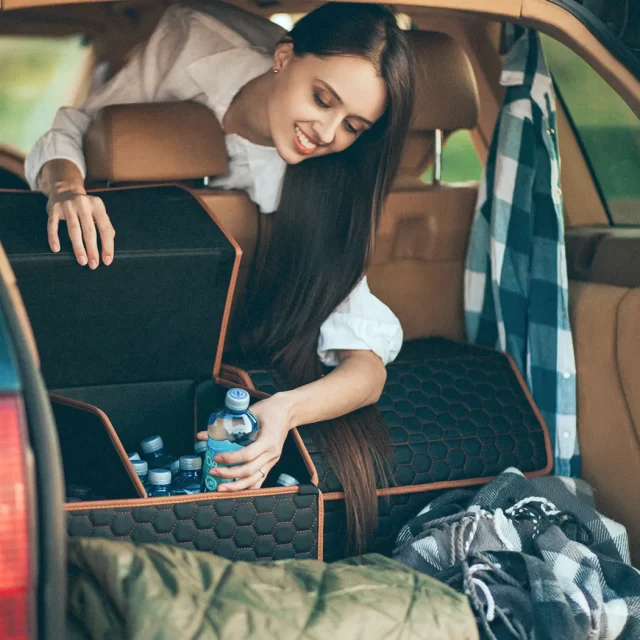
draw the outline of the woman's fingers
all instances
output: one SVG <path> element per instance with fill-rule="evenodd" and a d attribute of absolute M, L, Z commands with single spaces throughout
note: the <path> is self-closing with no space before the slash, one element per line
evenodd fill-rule
<path fill-rule="evenodd" d="M 93 269 L 97 268 L 99 261 L 99 256 L 97 244 L 97 234 L 91 204 L 87 197 L 80 197 L 77 202 L 77 209 L 81 225 L 85 249 L 89 267 Z"/>
<path fill-rule="evenodd" d="M 246 468 L 241 477 L 239 470 L 243 467 L 236 467 L 228 470 L 237 475 L 230 475 L 238 479 L 233 482 L 227 482 L 218 486 L 218 491 L 240 491 L 249 488 L 259 488 L 263 483 L 266 477 L 271 469 L 277 461 L 277 458 L 272 458 L 259 465 L 254 471 L 254 463 L 242 466 Z"/>
<path fill-rule="evenodd" d="M 111 264 L 114 254 L 114 245 L 115 231 L 107 214 L 103 201 L 99 198 L 95 197 L 90 198 L 93 208 L 93 216 L 100 236 L 102 247 L 102 257 L 105 265 Z"/>
<path fill-rule="evenodd" d="M 235 478 L 246 478 L 252 476 L 261 469 L 264 469 L 266 474 L 270 464 L 274 459 L 273 455 L 266 452 L 249 462 L 238 466 L 228 467 L 227 466 L 213 467 L 210 472 L 214 477 L 218 477 L 226 479 Z"/>
<path fill-rule="evenodd" d="M 220 492 L 229 492 L 240 491 L 248 488 L 254 486 L 264 478 L 262 476 L 258 471 L 251 476 L 247 478 L 240 479 L 234 482 L 219 484 L 217 490 Z"/>
<path fill-rule="evenodd" d="M 57 207 L 53 207 L 48 219 L 47 228 L 48 241 L 50 247 L 53 252 L 60 252 L 60 245 L 58 232 L 60 217 L 59 204 Z"/>
<path fill-rule="evenodd" d="M 98 233 L 102 246 L 102 259 L 105 264 L 111 264 L 114 253 L 114 243 L 115 231 L 107 214 L 103 201 L 99 198 L 80 193 L 65 192 L 52 197 L 47 207 L 49 218 L 47 227 L 48 239 L 52 251 L 56 252 L 60 251 L 59 228 L 60 219 L 65 221 L 76 259 L 83 266 L 88 264 L 91 269 L 96 269 L 100 261 L 100 254 L 98 250 Z"/>
<path fill-rule="evenodd" d="M 85 266 L 88 262 L 83 242 L 82 229 L 81 224 L 76 209 L 72 205 L 70 201 L 61 202 L 64 214 L 64 218 L 67 225 L 67 229 L 72 245 L 74 253 L 79 264 Z"/>

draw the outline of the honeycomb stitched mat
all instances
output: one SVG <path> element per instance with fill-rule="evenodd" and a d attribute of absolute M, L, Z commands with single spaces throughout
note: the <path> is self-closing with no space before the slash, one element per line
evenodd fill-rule
<path fill-rule="evenodd" d="M 318 559 L 319 495 L 315 493 L 258 496 L 200 501 L 141 505 L 138 500 L 136 506 L 74 510 L 68 511 L 68 535 L 73 536 L 118 538 L 140 543 L 164 543 L 213 553 L 234 560 Z"/>
<path fill-rule="evenodd" d="M 423 485 L 493 477 L 512 465 L 527 474 L 548 469 L 546 431 L 512 367 L 510 359 L 501 352 L 438 338 L 406 342 L 397 359 L 387 367 L 387 379 L 382 396 L 377 405 L 388 424 L 393 451 L 392 470 L 395 487 Z M 341 485 L 318 444 L 314 442 L 312 428 L 302 426 L 299 430 L 319 475 L 319 488 L 326 493 L 342 491 Z M 284 388 L 276 375 L 264 367 L 247 365 L 236 364 L 247 371 L 257 390 L 273 393 Z"/>

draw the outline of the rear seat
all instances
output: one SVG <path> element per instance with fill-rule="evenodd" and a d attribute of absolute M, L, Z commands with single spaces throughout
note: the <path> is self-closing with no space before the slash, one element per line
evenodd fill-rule
<path fill-rule="evenodd" d="M 477 184 L 426 184 L 419 179 L 433 161 L 436 131 L 441 130 L 446 136 L 460 129 L 474 129 L 478 119 L 478 91 L 472 65 L 462 47 L 446 34 L 417 31 L 408 34 L 417 59 L 416 100 L 410 131 L 405 147 L 400 170 L 393 191 L 387 201 L 368 277 L 371 290 L 391 308 L 401 320 L 406 340 L 437 335 L 464 341 L 463 310 L 462 306 L 464 263 L 468 236 L 477 194 Z"/>

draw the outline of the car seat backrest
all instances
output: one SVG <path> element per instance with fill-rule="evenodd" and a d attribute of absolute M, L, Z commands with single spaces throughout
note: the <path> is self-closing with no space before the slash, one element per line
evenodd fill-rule
<path fill-rule="evenodd" d="M 416 97 L 410 128 L 404 148 L 400 169 L 384 211 L 368 273 L 371 290 L 394 311 L 401 321 L 406 340 L 437 335 L 459 340 L 464 338 L 462 297 L 464 265 L 467 240 L 477 194 L 477 184 L 427 184 L 420 178 L 434 159 L 437 132 L 442 132 L 443 138 L 454 131 L 474 128 L 478 122 L 479 101 L 477 84 L 471 63 L 463 48 L 451 37 L 442 33 L 423 31 L 409 31 L 408 35 L 416 60 Z"/>

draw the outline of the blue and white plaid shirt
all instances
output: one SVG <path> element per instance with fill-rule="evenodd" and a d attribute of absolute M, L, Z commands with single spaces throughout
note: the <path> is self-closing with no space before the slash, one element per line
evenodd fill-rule
<path fill-rule="evenodd" d="M 570 325 L 562 198 L 560 183 L 555 101 L 552 82 L 537 32 L 526 31 L 508 50 L 500 83 L 506 87 L 504 103 L 498 118 L 481 185 L 470 237 L 465 276 L 465 309 L 467 338 L 471 342 L 497 348 L 510 354 L 523 374 L 549 428 L 555 459 L 554 474 L 577 476 L 581 472 L 576 424 L 576 368 Z"/>

